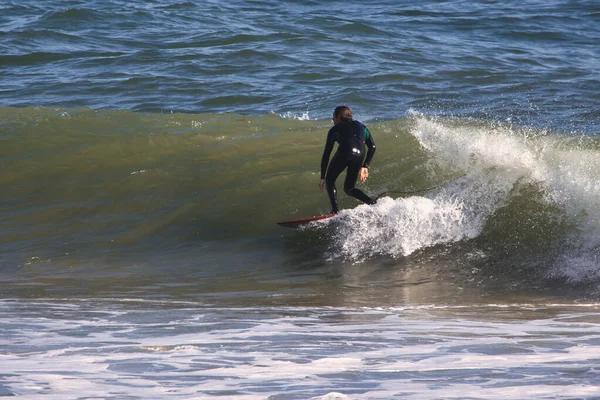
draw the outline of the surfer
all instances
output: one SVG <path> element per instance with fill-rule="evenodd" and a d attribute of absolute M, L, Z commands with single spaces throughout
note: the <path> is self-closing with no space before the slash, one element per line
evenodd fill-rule
<path fill-rule="evenodd" d="M 367 204 L 376 204 L 374 200 L 359 189 L 355 187 L 358 177 L 364 182 L 369 176 L 368 168 L 375 152 L 375 143 L 369 130 L 360 122 L 353 119 L 351 110 L 346 106 L 339 106 L 334 110 L 333 117 L 334 126 L 329 130 L 321 162 L 321 178 L 319 186 L 322 192 L 326 187 L 331 205 L 331 213 L 334 214 L 339 212 L 335 182 L 337 178 L 346 167 L 347 169 L 346 177 L 344 183 L 344 189 L 345 193 Z M 329 163 L 329 158 L 336 141 L 340 145 Z M 368 149 L 365 157 L 365 144 Z"/>

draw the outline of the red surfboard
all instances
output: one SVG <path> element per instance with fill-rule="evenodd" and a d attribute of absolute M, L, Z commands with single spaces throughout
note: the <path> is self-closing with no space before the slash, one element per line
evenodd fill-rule
<path fill-rule="evenodd" d="M 338 214 L 333 214 L 323 215 L 300 219 L 295 220 L 283 221 L 277 222 L 277 224 L 284 227 L 293 228 L 298 228 L 307 225 L 312 222 L 326 219 L 331 218 L 336 216 Z"/>

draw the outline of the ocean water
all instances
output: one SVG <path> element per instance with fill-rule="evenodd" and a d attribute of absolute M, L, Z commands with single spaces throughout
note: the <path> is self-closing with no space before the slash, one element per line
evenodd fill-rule
<path fill-rule="evenodd" d="M 600 3 L 593 1 L 329 1 L 42 1 L 1 2 L 0 8 L 0 395 L 32 399 L 392 399 L 600 399 L 600 127 Z M 372 132 L 378 147 L 367 182 L 359 184 L 368 193 L 382 196 L 375 206 L 362 205 L 340 192 L 341 215 L 299 230 L 281 228 L 276 221 L 327 213 L 329 200 L 318 190 L 320 159 L 334 106 L 347 103 Z"/>

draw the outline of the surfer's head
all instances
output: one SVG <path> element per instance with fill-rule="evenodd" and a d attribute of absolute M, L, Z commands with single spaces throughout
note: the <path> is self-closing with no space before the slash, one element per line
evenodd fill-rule
<path fill-rule="evenodd" d="M 350 108 L 344 105 L 345 106 L 339 106 L 335 108 L 333 115 L 333 120 L 336 125 L 338 123 L 344 121 L 348 122 L 353 120 L 351 109 Z"/>

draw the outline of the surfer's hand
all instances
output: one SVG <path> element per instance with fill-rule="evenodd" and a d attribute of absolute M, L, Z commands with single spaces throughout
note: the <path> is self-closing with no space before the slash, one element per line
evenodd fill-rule
<path fill-rule="evenodd" d="M 324 191 L 325 181 L 324 179 L 321 179 L 319 185 L 320 190 L 323 191 Z"/>
<path fill-rule="evenodd" d="M 362 181 L 366 181 L 369 175 L 368 168 L 362 167 L 360 170 L 360 180 Z"/>

